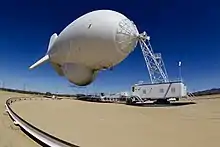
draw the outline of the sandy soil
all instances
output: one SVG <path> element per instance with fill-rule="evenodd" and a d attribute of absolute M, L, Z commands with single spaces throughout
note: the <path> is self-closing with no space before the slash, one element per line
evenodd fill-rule
<path fill-rule="evenodd" d="M 109 104 L 93 103 L 74 100 L 24 101 L 13 104 L 13 108 L 18 114 L 37 127 L 44 130 L 53 135 L 77 145 L 84 147 L 147 147 L 145 146 L 154 147 L 208 147 L 206 146 L 216 147 L 220 147 L 220 99 L 203 99 L 201 100 L 196 100 L 196 104 L 180 106 L 160 107 L 138 107 L 115 104 Z M 20 134 L 20 138 L 22 133 L 14 131 L 13 134 Z"/>
<path fill-rule="evenodd" d="M 39 146 L 38 144 L 33 141 L 25 134 L 21 131 L 19 127 L 14 126 L 13 122 L 12 121 L 9 117 L 7 113 L 5 111 L 5 104 L 6 100 L 10 97 L 21 96 L 28 96 L 26 95 L 12 93 L 0 91 L 0 147 L 35 147 Z"/>

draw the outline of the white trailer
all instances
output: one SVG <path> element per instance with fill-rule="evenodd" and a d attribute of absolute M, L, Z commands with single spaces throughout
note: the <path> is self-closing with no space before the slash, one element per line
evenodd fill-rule
<path fill-rule="evenodd" d="M 174 82 L 159 83 L 153 84 L 136 84 L 133 86 L 132 87 L 132 96 L 135 96 L 139 98 L 139 101 L 141 98 L 141 101 L 151 100 L 155 101 L 155 100 L 159 101 L 162 100 L 168 101 L 175 100 L 179 100 L 179 98 L 186 97 L 187 95 L 186 87 L 182 82 L 178 81 Z"/>

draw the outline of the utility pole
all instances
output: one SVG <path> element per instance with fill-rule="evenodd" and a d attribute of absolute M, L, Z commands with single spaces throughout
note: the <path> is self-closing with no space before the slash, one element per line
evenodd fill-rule
<path fill-rule="evenodd" d="M 23 88 L 24 92 L 26 89 L 26 84 L 24 83 Z"/>
<path fill-rule="evenodd" d="M 179 69 L 179 78 L 182 83 L 182 71 L 181 67 L 182 63 L 180 60 L 178 65 Z"/>
<path fill-rule="evenodd" d="M 1 84 L 2 88 L 5 88 L 5 84 L 3 80 L 2 82 L 2 86 Z"/>
<path fill-rule="evenodd" d="M 55 94 L 58 94 L 58 87 L 56 87 L 55 90 Z"/>

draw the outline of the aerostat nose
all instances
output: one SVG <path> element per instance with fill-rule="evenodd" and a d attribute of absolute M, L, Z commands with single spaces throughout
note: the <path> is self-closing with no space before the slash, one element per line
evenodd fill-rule
<path fill-rule="evenodd" d="M 139 33 L 136 26 L 133 22 L 128 19 L 122 19 L 124 20 L 120 21 L 116 35 L 116 40 L 118 48 L 118 50 L 125 54 L 129 54 L 132 50 L 133 51 L 137 44 L 138 40 Z"/>

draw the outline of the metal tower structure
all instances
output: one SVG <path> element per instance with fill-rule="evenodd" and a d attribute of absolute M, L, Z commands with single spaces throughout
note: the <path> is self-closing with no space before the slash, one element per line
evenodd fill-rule
<path fill-rule="evenodd" d="M 151 81 L 151 83 L 160 83 L 169 82 L 167 72 L 163 61 L 160 53 L 154 53 L 150 43 L 150 36 L 148 36 L 146 32 L 141 33 L 143 34 L 139 34 L 138 39 L 139 37 L 139 41 L 144 58 L 148 69 Z"/>

